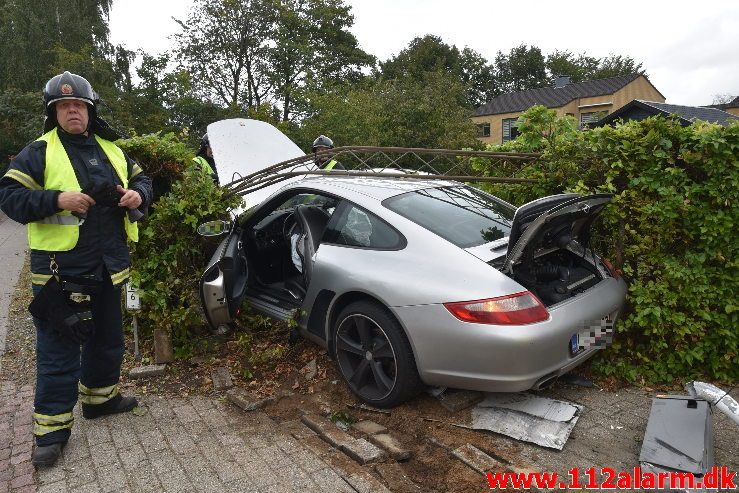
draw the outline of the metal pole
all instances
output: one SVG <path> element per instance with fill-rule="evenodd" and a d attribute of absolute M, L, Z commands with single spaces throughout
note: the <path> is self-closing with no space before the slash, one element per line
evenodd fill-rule
<path fill-rule="evenodd" d="M 134 357 L 135 361 L 140 362 L 141 360 L 141 356 L 139 348 L 139 343 L 138 328 L 137 317 L 134 312 L 132 316 L 133 329 L 134 343 Z"/>

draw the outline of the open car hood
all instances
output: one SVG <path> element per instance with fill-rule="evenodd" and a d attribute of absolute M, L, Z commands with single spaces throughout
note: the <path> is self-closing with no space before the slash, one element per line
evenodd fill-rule
<path fill-rule="evenodd" d="M 222 185 L 226 185 L 237 179 L 256 173 L 278 163 L 303 156 L 304 152 L 292 141 L 277 128 L 268 123 L 256 120 L 237 118 L 218 121 L 210 124 L 207 128 L 210 145 Z M 251 207 L 258 204 L 277 189 L 301 177 L 295 177 L 250 193 L 247 197 L 248 206 Z M 303 165 L 291 171 L 303 169 L 308 170 L 307 166 Z"/>
<path fill-rule="evenodd" d="M 561 194 L 538 199 L 523 205 L 517 209 L 513 219 L 505 264 L 502 271 L 508 273 L 512 271 L 514 265 L 524 258 L 530 258 L 535 251 L 548 249 L 565 248 L 573 239 L 586 248 L 589 242 L 592 224 L 605 206 L 612 199 L 612 194 L 597 194 L 586 196 L 575 194 Z"/>

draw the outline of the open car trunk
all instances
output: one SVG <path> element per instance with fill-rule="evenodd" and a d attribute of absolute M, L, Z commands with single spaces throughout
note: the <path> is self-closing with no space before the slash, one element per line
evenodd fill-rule
<path fill-rule="evenodd" d="M 589 246 L 592 224 L 611 198 L 611 194 L 599 194 L 584 196 L 573 194 L 562 194 L 535 200 L 518 208 L 513 219 L 505 262 L 501 270 L 536 295 L 547 306 L 561 302 L 587 290 L 598 283 L 610 274 Z"/>

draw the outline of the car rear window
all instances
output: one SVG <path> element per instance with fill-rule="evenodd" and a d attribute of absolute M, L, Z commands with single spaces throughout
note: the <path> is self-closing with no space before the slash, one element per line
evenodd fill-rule
<path fill-rule="evenodd" d="M 456 187 L 431 188 L 405 193 L 382 201 L 384 206 L 462 248 L 474 247 L 509 236 L 514 209 L 471 187 L 460 186 Z"/>

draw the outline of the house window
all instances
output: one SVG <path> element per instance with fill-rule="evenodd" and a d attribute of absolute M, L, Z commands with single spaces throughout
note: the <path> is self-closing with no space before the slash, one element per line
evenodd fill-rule
<path fill-rule="evenodd" d="M 585 127 L 590 124 L 596 122 L 606 115 L 607 115 L 608 111 L 598 111 L 596 112 L 587 112 L 581 113 L 580 118 L 580 126 Z"/>
<path fill-rule="evenodd" d="M 518 134 L 518 130 L 516 124 L 517 118 L 513 118 L 509 119 L 502 119 L 502 138 L 503 142 L 514 140 Z"/>
<path fill-rule="evenodd" d="M 478 133 L 478 137 L 490 137 L 491 134 L 490 129 L 490 123 L 480 123 L 482 124 L 477 124 Z"/>

